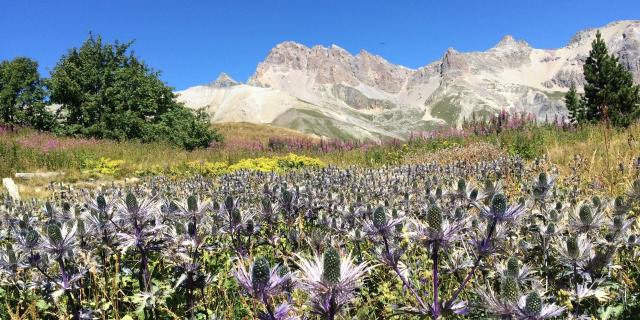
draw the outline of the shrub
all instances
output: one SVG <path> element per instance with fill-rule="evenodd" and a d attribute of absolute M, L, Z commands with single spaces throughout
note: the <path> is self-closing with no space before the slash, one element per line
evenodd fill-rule
<path fill-rule="evenodd" d="M 119 173 L 122 168 L 122 165 L 126 162 L 123 160 L 119 160 L 111 159 L 104 157 L 102 157 L 96 160 L 92 159 L 88 159 L 83 163 L 83 167 L 85 168 L 87 173 L 94 174 L 108 175 L 113 176 Z"/>

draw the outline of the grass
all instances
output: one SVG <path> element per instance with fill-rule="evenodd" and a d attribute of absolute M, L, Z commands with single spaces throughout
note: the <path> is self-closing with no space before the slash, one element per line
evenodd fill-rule
<path fill-rule="evenodd" d="M 527 159 L 533 159 L 545 155 L 547 162 L 556 166 L 563 175 L 568 175 L 577 170 L 585 177 L 584 187 L 603 188 L 618 194 L 627 187 L 633 178 L 635 161 L 640 155 L 640 124 L 636 124 L 624 130 L 607 129 L 604 125 L 591 125 L 570 131 L 563 131 L 551 126 L 529 127 L 524 130 L 512 130 L 489 136 L 448 137 L 392 143 L 357 148 L 353 150 L 336 150 L 326 153 L 318 150 L 304 150 L 296 153 L 318 159 L 327 164 L 341 166 L 378 166 L 390 164 L 405 164 L 429 161 L 464 160 L 472 162 L 505 154 L 517 154 Z M 118 142 L 57 137 L 24 129 L 17 132 L 0 131 L 0 177 L 11 177 L 17 172 L 32 172 L 63 171 L 66 175 L 49 180 L 19 181 L 39 196 L 45 188 L 40 187 L 51 181 L 80 182 L 92 179 L 99 181 L 122 181 L 141 172 L 174 172 L 192 162 L 222 162 L 232 165 L 246 159 L 287 155 L 289 151 L 276 152 L 265 149 L 266 141 L 271 137 L 315 138 L 296 131 L 269 126 L 242 123 L 216 125 L 227 140 L 227 145 L 189 152 L 169 145 L 157 143 L 145 144 L 137 142 Z M 605 136 L 610 141 L 606 149 Z M 578 162 L 575 158 L 576 154 L 581 158 Z"/>
<path fill-rule="evenodd" d="M 439 101 L 432 107 L 431 112 L 431 116 L 442 119 L 449 125 L 453 125 L 457 120 L 461 111 L 461 108 L 459 104 L 454 103 L 454 97 L 445 97 Z"/>
<path fill-rule="evenodd" d="M 295 138 L 311 138 L 315 139 L 315 137 L 295 130 L 263 124 L 257 124 L 242 122 L 238 123 L 220 123 L 212 125 L 227 139 L 233 136 L 240 137 L 247 140 L 254 140 L 266 143 L 270 137 L 274 137 L 283 136 Z"/>

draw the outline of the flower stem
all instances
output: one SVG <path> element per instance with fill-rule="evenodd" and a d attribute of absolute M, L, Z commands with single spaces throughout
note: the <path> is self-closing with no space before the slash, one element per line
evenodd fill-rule
<path fill-rule="evenodd" d="M 439 247 L 437 241 L 433 245 L 432 259 L 433 261 L 433 319 L 437 320 L 440 314 L 440 310 L 438 298 L 438 288 L 439 284 L 438 273 L 438 251 Z"/>
<path fill-rule="evenodd" d="M 486 238 L 482 242 L 481 246 L 481 250 L 478 255 L 476 259 L 472 268 L 464 280 L 452 296 L 452 298 L 448 301 L 447 305 L 449 306 L 453 304 L 456 300 L 466 285 L 470 280 L 478 267 L 480 262 L 484 255 L 484 250 L 491 240 L 497 224 L 497 219 L 493 219 L 489 232 Z"/>

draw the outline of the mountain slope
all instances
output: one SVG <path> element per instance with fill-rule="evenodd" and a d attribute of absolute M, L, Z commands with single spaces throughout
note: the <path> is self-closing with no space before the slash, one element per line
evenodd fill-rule
<path fill-rule="evenodd" d="M 329 47 L 315 46 L 310 48 L 294 42 L 284 42 L 273 48 L 246 84 L 239 84 L 224 74 L 212 84 L 195 87 L 179 92 L 179 99 L 192 108 L 206 107 L 214 122 L 238 122 L 267 123 L 321 136 L 378 140 L 385 137 L 402 138 L 412 131 L 426 130 L 442 125 L 459 126 L 465 117 L 488 115 L 502 110 L 531 112 L 541 119 L 567 113 L 561 98 L 572 83 L 580 89 L 583 83 L 582 67 L 595 37 L 596 28 L 577 32 L 566 47 L 555 49 L 535 49 L 524 41 L 506 35 L 496 46 L 486 51 L 461 53 L 453 49 L 447 50 L 440 60 L 415 70 L 391 63 L 379 56 L 363 51 L 355 55 L 335 45 Z M 599 28 L 609 48 L 633 74 L 636 81 L 640 81 L 640 21 L 618 21 Z"/>

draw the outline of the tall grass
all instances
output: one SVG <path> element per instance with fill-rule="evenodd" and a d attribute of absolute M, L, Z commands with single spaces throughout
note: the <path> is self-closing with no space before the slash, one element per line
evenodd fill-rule
<path fill-rule="evenodd" d="M 514 127 L 504 127 L 499 130 L 483 128 L 483 134 L 473 133 L 478 128 L 462 130 L 446 130 L 425 134 L 416 134 L 406 141 L 390 141 L 380 144 L 333 141 L 326 141 L 303 135 L 282 135 L 289 133 L 278 129 L 268 129 L 266 134 L 260 134 L 257 126 L 240 126 L 235 132 L 232 126 L 228 126 L 222 131 L 226 139 L 226 144 L 189 152 L 176 147 L 160 143 L 144 144 L 136 141 L 120 142 L 101 140 L 60 137 L 27 129 L 12 131 L 0 128 L 0 176 L 10 176 L 18 172 L 53 171 L 65 171 L 68 177 L 79 176 L 88 163 L 104 158 L 124 161 L 119 176 L 128 176 L 137 171 L 153 167 L 166 168 L 194 161 L 199 161 L 236 163 L 242 159 L 282 155 L 292 152 L 302 155 L 318 158 L 326 163 L 341 166 L 357 165 L 362 166 L 377 166 L 391 164 L 415 163 L 435 151 L 461 147 L 463 152 L 455 156 L 464 161 L 465 147 L 482 143 L 490 144 L 507 154 L 519 155 L 526 159 L 533 159 L 546 155 L 549 161 L 565 173 L 576 169 L 575 156 L 580 156 L 584 173 L 590 178 L 588 183 L 604 184 L 613 190 L 622 189 L 629 181 L 637 158 L 640 154 L 640 123 L 625 129 L 613 130 L 608 133 L 608 148 L 605 148 L 605 135 L 607 128 L 603 125 L 588 125 L 578 128 L 560 127 L 552 124 L 546 125 L 525 124 Z M 476 148 L 468 148 L 469 152 L 494 152 Z M 256 131 L 252 136 L 241 132 Z M 468 160 L 473 161 L 471 154 Z"/>

